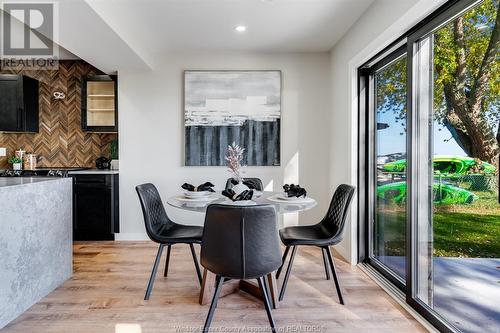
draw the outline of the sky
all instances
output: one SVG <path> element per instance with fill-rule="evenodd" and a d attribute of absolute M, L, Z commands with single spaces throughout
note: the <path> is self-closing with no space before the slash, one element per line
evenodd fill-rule
<path fill-rule="evenodd" d="M 394 113 L 390 112 L 385 113 L 379 113 L 377 119 L 378 123 L 386 123 L 390 126 L 388 128 L 377 131 L 377 156 L 386 155 L 394 153 L 404 153 L 406 150 L 406 136 L 400 123 L 395 123 L 394 118 Z M 453 138 L 449 130 L 435 122 L 433 127 L 434 145 L 434 155 L 444 155 L 467 156 L 466 154 L 459 146 Z M 437 130 L 441 128 L 441 132 Z"/>

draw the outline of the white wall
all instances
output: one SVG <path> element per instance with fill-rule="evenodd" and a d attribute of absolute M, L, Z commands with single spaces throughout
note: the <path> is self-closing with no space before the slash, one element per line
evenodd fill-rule
<path fill-rule="evenodd" d="M 336 45 L 331 51 L 331 100 L 332 106 L 331 123 L 332 135 L 330 149 L 330 189 L 334 188 L 341 183 L 357 184 L 357 68 L 413 26 L 446 1 L 442 0 L 396 0 L 376 0 Z M 351 221 L 348 225 L 344 240 L 337 248 L 341 255 L 353 264 L 357 262 L 357 220 L 356 215 L 357 207 L 355 203 L 351 210 Z"/>
<path fill-rule="evenodd" d="M 280 167 L 247 167 L 247 175 L 261 177 L 266 185 L 272 182 L 274 190 L 280 190 L 283 183 L 298 182 L 308 189 L 310 195 L 318 200 L 320 206 L 300 216 L 301 223 L 314 223 L 325 214 L 329 199 L 330 123 L 330 57 L 328 53 L 268 54 L 213 53 L 209 54 L 176 54 L 164 59 L 162 65 L 151 71 L 119 71 L 119 85 L 120 177 L 120 201 L 121 231 L 117 239 L 145 239 L 145 229 L 139 202 L 134 187 L 147 181 L 156 184 L 165 202 L 169 196 L 180 193 L 180 186 L 185 182 L 196 184 L 206 181 L 210 181 L 222 188 L 229 174 L 224 167 L 183 167 L 183 161 L 183 71 L 190 69 L 277 69 L 282 71 L 282 123 L 281 150 L 282 158 Z M 178 223 L 203 224 L 203 214 L 181 212 L 177 208 L 167 207 L 167 211 Z M 290 224 L 298 223 L 296 216 L 288 216 L 284 221 Z"/>
<path fill-rule="evenodd" d="M 152 182 L 157 185 L 164 199 L 178 193 L 182 182 L 200 183 L 209 180 L 221 188 L 229 175 L 224 167 L 183 167 L 183 130 L 182 95 L 183 69 L 278 69 L 283 71 L 282 128 L 282 167 L 270 167 L 248 168 L 247 175 L 261 177 L 266 185 L 272 182 L 274 190 L 279 190 L 283 183 L 298 182 L 309 190 L 310 195 L 319 201 L 318 207 L 301 215 L 299 220 L 296 216 L 286 216 L 286 224 L 305 224 L 314 223 L 323 216 L 335 187 L 341 183 L 357 184 L 357 100 L 356 71 L 358 67 L 446 1 L 444 0 L 376 0 L 329 53 L 285 53 L 281 54 L 243 53 L 173 54 L 161 61 L 159 66 L 151 71 L 119 70 L 120 190 L 121 232 L 117 239 L 145 239 L 143 220 L 134 187 L 139 183 Z M 352 263 L 357 262 L 357 207 L 355 199 L 344 241 L 336 248 L 344 258 Z M 167 206 L 168 214 L 181 223 L 202 224 L 204 217 L 200 214 L 183 212 Z"/>

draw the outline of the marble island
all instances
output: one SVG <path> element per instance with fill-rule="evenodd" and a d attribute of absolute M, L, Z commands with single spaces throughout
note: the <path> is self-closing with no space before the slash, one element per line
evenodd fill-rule
<path fill-rule="evenodd" d="M 0 329 L 72 276 L 72 178 L 24 177 L 2 177 L 0 181 Z"/>

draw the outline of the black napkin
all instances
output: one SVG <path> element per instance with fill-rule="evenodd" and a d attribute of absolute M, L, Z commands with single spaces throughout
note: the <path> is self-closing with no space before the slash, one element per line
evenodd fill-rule
<path fill-rule="evenodd" d="M 196 187 L 190 184 L 186 183 L 184 183 L 181 187 L 186 190 L 189 191 L 195 192 L 196 191 L 200 192 L 203 191 L 215 192 L 212 188 L 212 187 L 216 186 L 209 182 L 207 182 L 205 183 L 200 185 Z"/>
<path fill-rule="evenodd" d="M 284 190 L 288 197 L 299 197 L 303 196 L 305 198 L 307 194 L 307 191 L 303 188 L 298 185 L 290 184 L 291 185 L 285 184 L 283 187 Z"/>
<path fill-rule="evenodd" d="M 222 196 L 223 195 L 227 197 L 233 201 L 240 201 L 247 200 L 251 200 L 253 196 L 253 190 L 246 190 L 241 193 L 237 195 L 236 194 L 232 189 L 227 189 L 222 192 Z"/>
<path fill-rule="evenodd" d="M 242 183 L 251 189 L 256 190 L 259 188 L 260 188 L 260 183 L 257 181 L 253 179 L 247 179 L 242 181 Z M 235 178 L 231 179 L 231 183 L 234 185 L 237 185 L 238 183 L 238 182 Z"/>

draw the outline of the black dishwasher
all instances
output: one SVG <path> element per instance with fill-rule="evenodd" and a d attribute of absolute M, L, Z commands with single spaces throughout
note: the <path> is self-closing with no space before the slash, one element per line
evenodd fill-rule
<path fill-rule="evenodd" d="M 119 232 L 119 214 L 118 191 L 119 174 L 73 174 L 73 230 L 74 240 L 115 240 L 115 233 Z"/>

